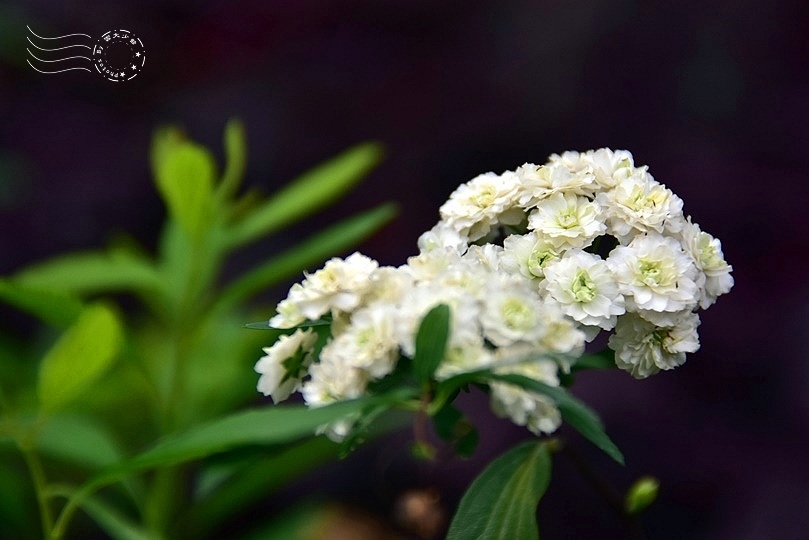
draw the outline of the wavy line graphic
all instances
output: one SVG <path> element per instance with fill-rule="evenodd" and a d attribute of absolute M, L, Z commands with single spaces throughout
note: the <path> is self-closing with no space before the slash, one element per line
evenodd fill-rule
<path fill-rule="evenodd" d="M 74 43 L 59 47 L 53 48 L 40 47 L 27 35 L 28 42 L 36 49 L 47 52 L 57 52 L 72 48 L 85 48 L 92 51 L 92 46 L 80 43 L 86 38 L 92 41 L 92 37 L 86 34 L 79 33 L 53 37 L 45 37 L 37 34 L 28 26 L 26 26 L 31 35 L 40 40 L 61 40 L 69 38 L 73 38 Z M 46 65 L 62 62 L 68 62 L 77 60 L 82 62 L 86 61 L 91 66 L 93 61 L 89 57 L 77 55 L 75 56 L 59 56 L 52 59 L 40 58 L 33 53 L 31 49 L 26 48 L 28 53 L 35 61 L 44 63 L 41 67 L 58 67 Z M 57 70 L 45 70 L 39 68 L 32 63 L 31 59 L 27 59 L 27 63 L 35 70 L 41 73 L 48 74 L 54 74 L 74 70 L 80 70 L 91 71 L 90 67 L 75 66 Z M 79 44 L 74 42 L 79 40 Z M 59 53 L 62 54 L 70 54 L 68 53 Z"/>

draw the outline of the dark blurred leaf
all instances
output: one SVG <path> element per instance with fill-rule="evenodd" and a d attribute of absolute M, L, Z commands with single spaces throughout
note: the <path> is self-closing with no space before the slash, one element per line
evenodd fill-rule
<path fill-rule="evenodd" d="M 237 190 L 244 176 L 247 158 L 247 146 L 245 130 L 242 122 L 235 119 L 230 119 L 226 125 L 224 133 L 225 168 L 223 172 L 221 182 L 217 188 L 217 196 L 223 201 L 229 199 Z"/>
<path fill-rule="evenodd" d="M 36 446 L 40 453 L 49 457 L 67 461 L 74 464 L 95 469 L 112 465 L 120 461 L 122 454 L 116 442 L 107 429 L 92 416 L 75 414 L 62 414 L 49 417 L 39 428 L 37 432 Z"/>
<path fill-rule="evenodd" d="M 12 276 L 13 283 L 25 287 L 56 291 L 62 294 L 71 294 L 82 295 L 113 290 L 137 290 L 150 291 L 160 289 L 160 279 L 154 267 L 147 261 L 131 254 L 120 251 L 114 254 L 99 252 L 76 253 L 49 260 L 27 268 Z"/>
<path fill-rule="evenodd" d="M 37 389 L 43 411 L 52 411 L 66 404 L 83 392 L 86 388 L 100 377 L 116 357 L 122 342 L 122 328 L 115 314 L 107 307 L 101 304 L 94 304 L 85 308 L 75 323 L 63 334 L 46 355 L 41 364 Z"/>
<path fill-rule="evenodd" d="M 427 385 L 444 357 L 449 333 L 449 324 L 450 308 L 444 304 L 440 304 L 429 311 L 422 320 L 415 339 L 415 353 L 413 359 L 413 370 L 421 385 Z"/>
<path fill-rule="evenodd" d="M 274 492 L 278 489 L 324 463 L 337 459 L 339 446 L 325 438 L 319 437 L 305 440 L 290 447 L 278 454 L 261 460 L 238 463 L 231 475 L 207 497 L 192 507 L 191 514 L 183 526 L 190 538 L 208 537 L 215 527 L 237 512 L 245 510 L 252 503 Z"/>
<path fill-rule="evenodd" d="M 468 457 L 472 455 L 476 449 L 479 438 L 478 434 L 474 427 L 464 415 L 456 408 L 449 403 L 447 403 L 433 416 L 433 420 L 436 433 L 444 440 L 451 444 L 457 453 L 463 457 Z"/>
<path fill-rule="evenodd" d="M 546 444 L 541 442 L 528 442 L 515 447 L 493 461 L 474 481 L 462 498 L 447 535 L 447 540 L 462 540 L 473 539 L 530 540 L 539 538 L 536 514 L 536 508 L 550 481 L 551 469 L 550 453 Z"/>
<path fill-rule="evenodd" d="M 173 147 L 159 160 L 156 178 L 156 184 L 170 214 L 183 228 L 192 239 L 200 239 L 212 221 L 214 208 L 213 194 L 215 171 L 215 162 L 209 151 L 203 147 L 190 142 L 186 142 Z"/>
<path fill-rule="evenodd" d="M 278 192 L 270 199 L 254 209 L 239 222 L 231 227 L 227 239 L 230 246 L 239 246 L 245 244 L 278 230 L 284 226 L 303 218 L 343 195 L 373 168 L 382 158 L 382 147 L 376 143 L 365 143 L 352 148 L 309 171 Z"/>
<path fill-rule="evenodd" d="M 395 205 L 385 204 L 350 218 L 328 228 L 299 243 L 295 247 L 252 270 L 245 275 L 238 278 L 224 290 L 218 302 L 218 307 L 231 306 L 285 279 L 298 275 L 304 270 L 322 262 L 331 255 L 337 254 L 362 241 L 394 216 L 396 212 Z"/>
<path fill-rule="evenodd" d="M 82 303 L 77 299 L 67 294 L 50 289 L 43 289 L 20 284 L 0 277 L 0 299 L 5 302 L 25 312 L 32 314 L 47 323 L 57 327 L 66 327 L 75 321 L 82 309 Z"/>

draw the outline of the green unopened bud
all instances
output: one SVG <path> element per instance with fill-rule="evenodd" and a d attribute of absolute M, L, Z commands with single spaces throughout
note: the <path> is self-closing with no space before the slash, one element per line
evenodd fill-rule
<path fill-rule="evenodd" d="M 625 506 L 627 514 L 633 515 L 641 512 L 653 503 L 657 497 L 659 490 L 659 481 L 655 478 L 647 476 L 638 479 L 628 490 L 625 502 Z"/>

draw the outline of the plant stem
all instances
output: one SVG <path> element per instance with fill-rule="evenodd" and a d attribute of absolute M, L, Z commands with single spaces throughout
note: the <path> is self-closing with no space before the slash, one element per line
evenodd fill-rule
<path fill-rule="evenodd" d="M 53 530 L 53 517 L 50 510 L 45 493 L 46 487 L 46 480 L 43 468 L 41 462 L 36 454 L 28 448 L 21 448 L 22 454 L 31 475 L 38 504 L 44 538 L 50 538 Z"/>

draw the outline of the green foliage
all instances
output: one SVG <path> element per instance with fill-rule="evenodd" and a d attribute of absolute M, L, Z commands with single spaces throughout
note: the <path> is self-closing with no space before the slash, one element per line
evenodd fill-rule
<path fill-rule="evenodd" d="M 549 484 L 551 472 L 551 456 L 546 442 L 528 442 L 513 448 L 495 460 L 476 478 L 462 498 L 447 535 L 447 540 L 464 540 L 469 539 L 492 540 L 496 539 L 509 540 L 515 539 L 528 540 L 539 538 L 536 516 L 537 505 Z"/>
<path fill-rule="evenodd" d="M 101 304 L 93 304 L 84 309 L 77 320 L 54 345 L 42 360 L 39 376 L 38 392 L 43 412 L 48 412 L 61 408 L 74 399 L 84 390 L 96 381 L 112 363 L 119 351 L 122 339 L 121 325 L 113 311 Z"/>
<path fill-rule="evenodd" d="M 415 354 L 413 360 L 413 368 L 416 376 L 423 385 L 428 385 L 435 371 L 443 359 L 446 351 L 449 328 L 449 309 L 447 305 L 441 304 L 430 310 L 423 319 L 416 334 L 415 345 Z"/>
<path fill-rule="evenodd" d="M 311 410 L 296 406 L 241 410 L 257 396 L 252 368 L 260 353 L 280 332 L 259 333 L 243 329 L 243 321 L 255 318 L 247 304 L 256 293 L 345 252 L 390 220 L 396 209 L 388 203 L 345 220 L 232 279 L 223 279 L 223 268 L 234 250 L 307 216 L 346 193 L 381 160 L 380 146 L 374 143 L 360 145 L 310 171 L 265 201 L 254 192 L 238 195 L 247 169 L 247 143 L 243 124 L 232 119 L 223 130 L 224 167 L 220 170 L 211 153 L 173 126 L 157 129 L 152 140 L 150 162 L 155 184 L 168 212 L 155 256 L 125 238 L 104 249 L 62 255 L 0 278 L 0 300 L 37 318 L 49 326 L 30 344 L 20 346 L 0 337 L 0 435 L 0 485 L 9 480 L 23 489 L 0 489 L 0 519 L 10 527 L 7 532 L 21 538 L 38 536 L 34 512 L 3 512 L 18 507 L 39 508 L 40 535 L 54 539 L 94 532 L 71 530 L 72 516 L 80 508 L 110 537 L 118 539 L 205 538 L 235 513 L 276 489 L 308 467 L 336 458 L 339 446 L 312 436 L 320 426 L 352 412 L 369 420 L 413 397 L 408 391 Z M 28 465 L 30 478 L 19 481 L 17 468 L 4 466 L 4 459 L 14 456 Z M 380 432 L 378 425 L 364 436 Z"/>

